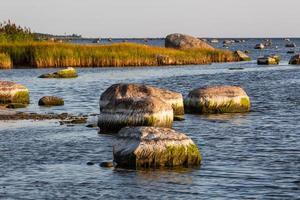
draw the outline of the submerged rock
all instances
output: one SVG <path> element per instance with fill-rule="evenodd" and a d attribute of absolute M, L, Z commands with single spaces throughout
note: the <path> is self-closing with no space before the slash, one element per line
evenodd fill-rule
<path fill-rule="evenodd" d="M 64 100 L 62 98 L 54 96 L 45 96 L 41 98 L 38 103 L 40 107 L 41 106 L 60 106 L 64 105 Z"/>
<path fill-rule="evenodd" d="M 289 43 L 285 45 L 287 48 L 295 48 L 296 46 L 296 44 L 294 43 Z"/>
<path fill-rule="evenodd" d="M 11 103 L 7 105 L 6 108 L 13 109 L 23 108 L 27 107 L 28 104 L 16 103 Z"/>
<path fill-rule="evenodd" d="M 295 54 L 295 51 L 294 50 L 291 50 L 287 51 L 287 54 Z"/>
<path fill-rule="evenodd" d="M 13 82 L 7 81 L 0 81 L 0 104 L 8 104 L 12 103 L 25 104 L 29 104 L 29 90 L 24 86 Z"/>
<path fill-rule="evenodd" d="M 171 106 L 157 97 L 148 97 L 146 98 L 126 98 L 116 99 L 101 105 L 101 113 L 98 119 L 98 125 L 100 128 L 101 133 L 113 133 L 118 131 L 122 128 L 126 126 L 147 126 L 168 127 L 172 127 L 173 119 L 174 119 L 173 110 Z"/>
<path fill-rule="evenodd" d="M 111 102 L 117 99 L 128 98 L 137 98 L 156 97 L 160 99 L 168 104 L 172 107 L 174 111 L 174 115 L 182 115 L 184 114 L 184 110 L 183 99 L 182 94 L 175 92 L 147 85 L 141 84 L 129 84 L 122 83 L 118 84 L 115 84 L 111 86 L 101 95 L 100 100 L 100 111 L 110 102 Z"/>
<path fill-rule="evenodd" d="M 127 127 L 120 130 L 118 134 L 118 138 L 113 147 L 114 162 L 117 163 L 117 167 L 129 168 L 133 169 L 148 168 L 170 167 L 181 166 L 188 167 L 201 165 L 201 155 L 196 145 L 189 137 L 184 134 L 168 128 L 148 127 Z"/>
<path fill-rule="evenodd" d="M 251 61 L 251 59 L 247 54 L 243 52 L 238 50 L 239 51 L 235 51 L 234 54 L 238 57 L 240 61 Z"/>
<path fill-rule="evenodd" d="M 289 64 L 294 65 L 300 65 L 300 54 L 298 54 L 294 56 L 290 59 Z"/>
<path fill-rule="evenodd" d="M 185 109 L 187 113 L 200 113 L 198 114 L 207 113 L 233 113 L 250 112 L 250 100 L 247 94 L 242 88 L 234 86 L 213 86 L 211 87 L 207 87 L 196 89 L 190 92 L 185 100 Z"/>
<path fill-rule="evenodd" d="M 280 61 L 280 56 L 274 55 L 269 55 L 271 56 L 266 56 L 258 58 L 257 60 L 257 64 L 260 65 L 278 65 Z"/>
<path fill-rule="evenodd" d="M 258 43 L 255 47 L 255 49 L 264 49 L 265 47 L 265 45 L 261 43 L 259 45 Z"/>
<path fill-rule="evenodd" d="M 214 48 L 205 42 L 200 40 L 200 39 L 187 35 L 176 33 L 175 34 L 171 34 L 166 37 L 165 42 L 165 47 L 169 48 L 182 49 L 188 49 L 197 48 L 201 49 L 214 50 Z"/>
<path fill-rule="evenodd" d="M 46 74 L 42 74 L 44 75 L 39 76 L 39 78 L 74 78 L 78 77 L 77 71 L 73 68 L 72 67 L 68 67 L 67 69 L 60 70 L 54 73 Z"/>

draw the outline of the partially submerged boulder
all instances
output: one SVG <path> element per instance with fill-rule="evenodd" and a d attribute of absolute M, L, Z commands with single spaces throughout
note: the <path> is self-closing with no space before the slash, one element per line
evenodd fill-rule
<path fill-rule="evenodd" d="M 265 47 L 266 46 L 262 43 L 255 45 L 255 49 L 264 49 Z"/>
<path fill-rule="evenodd" d="M 41 98 L 38 103 L 40 107 L 41 106 L 60 106 L 64 105 L 64 100 L 62 98 L 54 96 L 45 96 Z"/>
<path fill-rule="evenodd" d="M 267 56 L 261 57 L 257 59 L 257 64 L 260 65 L 278 65 L 280 61 L 280 56 L 276 55 L 271 55 Z"/>
<path fill-rule="evenodd" d="M 298 54 L 294 56 L 290 59 L 289 64 L 292 65 L 300 65 L 300 54 Z"/>
<path fill-rule="evenodd" d="M 172 107 L 168 104 L 160 99 L 156 97 L 148 97 L 146 98 L 125 98 L 115 99 L 106 103 L 101 105 L 101 111 L 100 115 L 98 119 L 98 125 L 100 128 L 101 133 L 115 133 L 125 126 L 145 126 L 168 127 L 172 127 L 174 116 Z"/>
<path fill-rule="evenodd" d="M 201 155 L 196 145 L 189 137 L 182 133 L 168 128 L 148 127 L 127 127 L 120 130 L 117 140 L 113 147 L 114 162 L 117 163 L 117 167 L 135 169 L 148 168 L 171 167 L 180 166 L 187 167 L 198 166 L 201 162 Z"/>
<path fill-rule="evenodd" d="M 160 99 L 165 102 L 172 107 L 174 111 L 174 115 L 184 115 L 184 110 L 183 99 L 182 94 L 175 92 L 143 84 L 131 84 L 122 83 L 118 84 L 115 84 L 111 86 L 103 93 L 102 94 L 100 98 L 100 109 L 101 111 L 103 106 L 104 108 L 108 103 L 113 101 L 117 99 L 128 98 L 137 98 L 156 97 Z"/>
<path fill-rule="evenodd" d="M 12 103 L 25 104 L 29 104 L 29 90 L 24 86 L 23 85 L 8 81 L 0 81 L 0 104 L 8 104 Z"/>
<path fill-rule="evenodd" d="M 243 52 L 238 50 L 239 51 L 235 51 L 234 54 L 238 57 L 240 61 L 251 61 L 251 59 L 247 54 Z"/>
<path fill-rule="evenodd" d="M 200 39 L 187 35 L 176 33 L 175 34 L 171 34 L 166 37 L 165 42 L 165 47 L 169 48 L 182 49 L 191 49 L 196 48 L 210 50 L 214 50 L 214 48 L 205 42 L 200 40 Z"/>
<path fill-rule="evenodd" d="M 285 46 L 288 48 L 295 48 L 296 46 L 296 44 L 294 43 L 287 43 Z"/>
<path fill-rule="evenodd" d="M 249 112 L 251 107 L 249 98 L 245 91 L 242 88 L 234 86 L 212 86 L 210 87 L 205 87 L 196 89 L 190 92 L 185 100 L 185 109 L 187 113 L 196 113 L 200 114 L 209 113 L 236 113 Z"/>
<path fill-rule="evenodd" d="M 44 74 L 38 77 L 41 78 L 74 78 L 78 77 L 77 71 L 73 68 L 72 67 L 68 67 L 67 69 L 60 70 L 54 73 Z"/>

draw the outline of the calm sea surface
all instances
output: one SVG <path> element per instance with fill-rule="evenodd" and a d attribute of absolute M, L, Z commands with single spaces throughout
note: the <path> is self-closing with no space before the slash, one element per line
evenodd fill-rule
<path fill-rule="evenodd" d="M 246 90 L 252 101 L 252 112 L 245 114 L 204 115 L 186 115 L 186 121 L 174 123 L 174 128 L 185 133 L 195 141 L 203 155 L 203 164 L 201 168 L 163 171 L 132 171 L 116 169 L 105 169 L 98 166 L 99 162 L 112 160 L 112 143 L 115 136 L 99 135 L 97 129 L 87 128 L 83 125 L 69 126 L 61 126 L 57 121 L 18 121 L 0 122 L 0 199 L 295 199 L 300 198 L 300 67 L 288 65 L 288 60 L 292 55 L 286 53 L 289 49 L 284 47 L 286 42 L 282 39 L 273 39 L 273 45 L 279 47 L 259 51 L 252 48 L 262 40 L 250 39 L 246 42 L 230 45 L 230 49 L 248 50 L 254 59 L 261 55 L 275 53 L 282 55 L 282 63 L 276 67 L 257 66 L 255 61 L 251 62 L 218 64 L 198 66 L 126 68 L 99 68 L 79 69 L 79 78 L 66 80 L 40 79 L 36 78 L 41 74 L 55 71 L 55 69 L 17 69 L 6 71 L 0 71 L 0 79 L 15 81 L 28 87 L 31 92 L 31 104 L 25 111 L 44 113 L 55 112 L 53 113 L 92 114 L 99 113 L 99 98 L 101 93 L 112 84 L 121 82 L 144 83 L 180 92 L 186 95 L 191 90 L 200 86 L 221 84 L 240 85 Z M 55 95 L 65 98 L 65 107 L 41 108 L 37 106 L 39 98 L 46 95 Z M 149 41 L 154 45 L 163 45 L 163 40 Z M 98 163 L 93 166 L 86 166 L 87 161 Z M 293 42 L 300 46 L 300 40 L 294 38 Z M 229 70 L 238 67 L 244 70 Z M 91 117 L 90 122 L 97 120 Z"/>

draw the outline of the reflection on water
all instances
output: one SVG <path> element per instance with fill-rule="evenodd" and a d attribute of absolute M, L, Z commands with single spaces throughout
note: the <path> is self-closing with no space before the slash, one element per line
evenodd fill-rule
<path fill-rule="evenodd" d="M 98 130 L 79 125 L 69 127 L 60 125 L 54 121 L 36 122 L 21 121 L 0 122 L 0 199 L 200 199 L 299 199 L 300 165 L 300 102 L 300 68 L 287 65 L 288 57 L 285 53 L 284 42 L 277 44 L 281 48 L 261 51 L 257 51 L 252 49 L 257 40 L 252 41 L 244 44 L 235 44 L 231 48 L 248 48 L 254 57 L 263 53 L 267 54 L 275 51 L 282 54 L 283 60 L 281 66 L 271 67 L 256 66 L 255 62 L 218 64 L 203 66 L 182 66 L 135 68 L 115 68 L 79 69 L 79 78 L 67 80 L 44 80 L 36 78 L 41 74 L 54 71 L 55 69 L 26 69 L 0 71 L 0 79 L 16 81 L 27 86 L 31 93 L 31 105 L 25 111 L 83 114 L 99 114 L 99 98 L 101 93 L 112 84 L 120 82 L 133 82 L 144 83 L 180 92 L 186 95 L 194 88 L 209 85 L 240 85 L 246 90 L 252 101 L 252 112 L 244 114 L 206 115 L 186 115 L 184 121 L 174 123 L 174 128 L 184 132 L 194 140 L 203 155 L 203 163 L 200 169 L 136 171 L 100 168 L 99 163 L 112 159 L 112 143 L 115 136 L 105 135 L 98 135 Z M 37 107 L 37 103 L 40 97 L 46 95 L 61 96 L 65 101 L 65 106 L 52 108 Z M 243 67 L 245 70 L 228 70 L 232 67 Z M 92 166 L 85 165 L 89 160 L 97 164 Z M 91 121 L 97 121 L 95 116 Z M 298 39 L 296 46 L 300 46 Z"/>

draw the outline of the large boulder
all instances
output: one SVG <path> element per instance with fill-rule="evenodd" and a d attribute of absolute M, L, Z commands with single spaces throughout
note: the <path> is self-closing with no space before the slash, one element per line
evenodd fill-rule
<path fill-rule="evenodd" d="M 64 100 L 62 98 L 54 96 L 45 96 L 41 98 L 38 103 L 40 107 L 41 106 L 60 106 L 64 105 Z"/>
<path fill-rule="evenodd" d="M 300 54 L 298 54 L 294 56 L 290 59 L 289 64 L 294 65 L 300 65 Z"/>
<path fill-rule="evenodd" d="M 0 81 L 0 104 L 7 104 L 14 103 L 25 104 L 29 104 L 29 90 L 24 86 L 13 82 L 7 81 Z"/>
<path fill-rule="evenodd" d="M 118 138 L 113 147 L 114 162 L 117 163 L 117 167 L 129 168 L 133 169 L 146 168 L 172 167 L 179 166 L 189 167 L 201 165 L 201 156 L 197 147 L 191 139 L 184 134 L 168 128 L 148 127 L 124 127 L 118 134 Z"/>
<path fill-rule="evenodd" d="M 207 113 L 235 113 L 246 112 L 250 111 L 250 100 L 247 94 L 242 88 L 234 86 L 210 86 L 212 87 L 207 87 L 196 89 L 190 92 L 185 100 L 185 109 L 187 113 L 200 113 L 198 114 Z"/>
<path fill-rule="evenodd" d="M 280 61 L 280 56 L 276 55 L 271 55 L 269 56 L 259 57 L 257 60 L 257 64 L 260 65 L 278 65 Z"/>
<path fill-rule="evenodd" d="M 174 116 L 172 107 L 168 104 L 160 99 L 156 97 L 147 97 L 145 98 L 125 98 L 115 99 L 106 103 L 101 105 L 101 111 L 100 115 L 98 119 L 98 125 L 100 128 L 101 133 L 115 133 L 125 126 L 145 126 L 168 127 L 172 127 Z"/>
<path fill-rule="evenodd" d="M 67 69 L 60 70 L 54 73 L 44 74 L 38 77 L 41 78 L 74 78 L 78 77 L 77 71 L 73 68 L 72 67 L 68 67 Z"/>
<path fill-rule="evenodd" d="M 251 59 L 247 54 L 243 52 L 238 50 L 239 51 L 235 51 L 234 54 L 238 57 L 240 61 L 251 61 Z"/>
<path fill-rule="evenodd" d="M 118 84 L 115 84 L 111 86 L 103 93 L 102 94 L 100 98 L 100 110 L 108 104 L 108 103 L 113 101 L 117 99 L 128 98 L 137 98 L 156 97 L 160 99 L 168 104 L 172 107 L 174 111 L 174 115 L 182 115 L 184 114 L 184 110 L 183 99 L 182 94 L 167 90 L 155 87 L 142 84 L 131 84 L 122 83 Z"/>
<path fill-rule="evenodd" d="M 166 37 L 165 42 L 165 47 L 169 48 L 182 49 L 189 49 L 195 48 L 211 50 L 215 49 L 213 47 L 197 38 L 187 35 L 176 33 L 175 34 L 171 34 Z"/>

